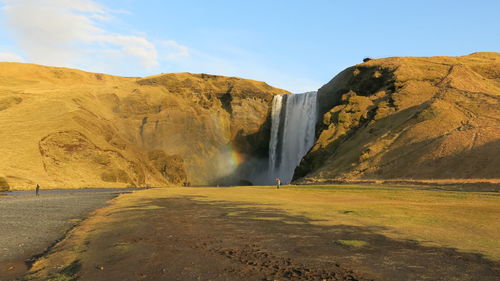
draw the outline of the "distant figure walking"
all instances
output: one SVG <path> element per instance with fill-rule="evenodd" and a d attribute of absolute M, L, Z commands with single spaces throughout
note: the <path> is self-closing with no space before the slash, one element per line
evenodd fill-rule
<path fill-rule="evenodd" d="M 35 190 L 36 192 L 36 196 L 39 196 L 39 192 L 40 188 L 39 184 L 37 184 Z"/>
<path fill-rule="evenodd" d="M 277 189 L 280 189 L 281 183 L 281 182 L 280 178 L 276 178 L 275 180 Z"/>

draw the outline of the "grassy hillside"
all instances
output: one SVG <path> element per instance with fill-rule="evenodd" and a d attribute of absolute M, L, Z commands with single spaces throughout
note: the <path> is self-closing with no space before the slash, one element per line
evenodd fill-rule
<path fill-rule="evenodd" d="M 318 140 L 296 171 L 295 179 L 302 178 L 297 182 L 312 182 L 330 180 L 371 179 L 470 179 L 486 180 L 500 179 L 500 53 L 477 53 L 460 57 L 398 57 L 372 60 L 346 69 L 318 91 L 321 116 L 317 132 Z"/>
<path fill-rule="evenodd" d="M 234 173 L 237 165 L 250 160 L 250 156 L 261 155 L 267 150 L 270 105 L 273 95 L 287 92 L 261 82 L 231 77 L 186 73 L 164 74 L 143 78 L 120 77 L 69 69 L 17 63 L 0 63 L 0 177 L 6 181 L 2 185 L 18 189 L 31 188 L 38 182 L 43 188 L 109 186 L 135 186 L 179 184 L 187 180 L 195 184 L 205 184 Z"/>

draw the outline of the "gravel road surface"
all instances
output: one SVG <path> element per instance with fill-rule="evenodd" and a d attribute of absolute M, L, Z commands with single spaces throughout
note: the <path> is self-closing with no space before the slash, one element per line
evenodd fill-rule
<path fill-rule="evenodd" d="M 52 190 L 42 191 L 40 196 L 35 196 L 33 192 L 13 192 L 8 195 L 0 194 L 0 264 L 5 264 L 17 261 L 23 261 L 43 252 L 58 239 L 62 238 L 67 231 L 94 210 L 106 205 L 107 201 L 128 190 L 120 189 L 102 189 L 96 190 L 87 189 L 83 190 L 62 190 L 56 191 Z"/>

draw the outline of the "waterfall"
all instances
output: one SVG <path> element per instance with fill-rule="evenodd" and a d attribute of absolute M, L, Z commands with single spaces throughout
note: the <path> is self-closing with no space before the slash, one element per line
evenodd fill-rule
<path fill-rule="evenodd" d="M 270 181 L 274 182 L 274 178 L 280 178 L 283 184 L 287 184 L 291 182 L 295 168 L 299 165 L 300 161 L 312 146 L 315 140 L 315 127 L 317 119 L 317 92 L 307 92 L 307 93 L 287 95 L 278 95 L 274 97 L 272 104 L 272 111 L 271 115 L 272 121 L 270 142 L 269 145 L 269 175 Z"/>

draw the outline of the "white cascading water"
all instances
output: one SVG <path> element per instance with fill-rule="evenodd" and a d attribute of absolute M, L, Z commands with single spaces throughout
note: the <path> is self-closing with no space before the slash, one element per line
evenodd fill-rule
<path fill-rule="evenodd" d="M 275 178 L 279 178 L 283 184 L 287 184 L 291 182 L 295 168 L 298 166 L 301 160 L 312 146 L 315 140 L 315 127 L 317 119 L 317 92 L 307 92 L 307 93 L 287 95 L 279 95 L 274 97 L 272 105 L 272 124 L 269 151 L 269 178 L 273 183 Z"/>

